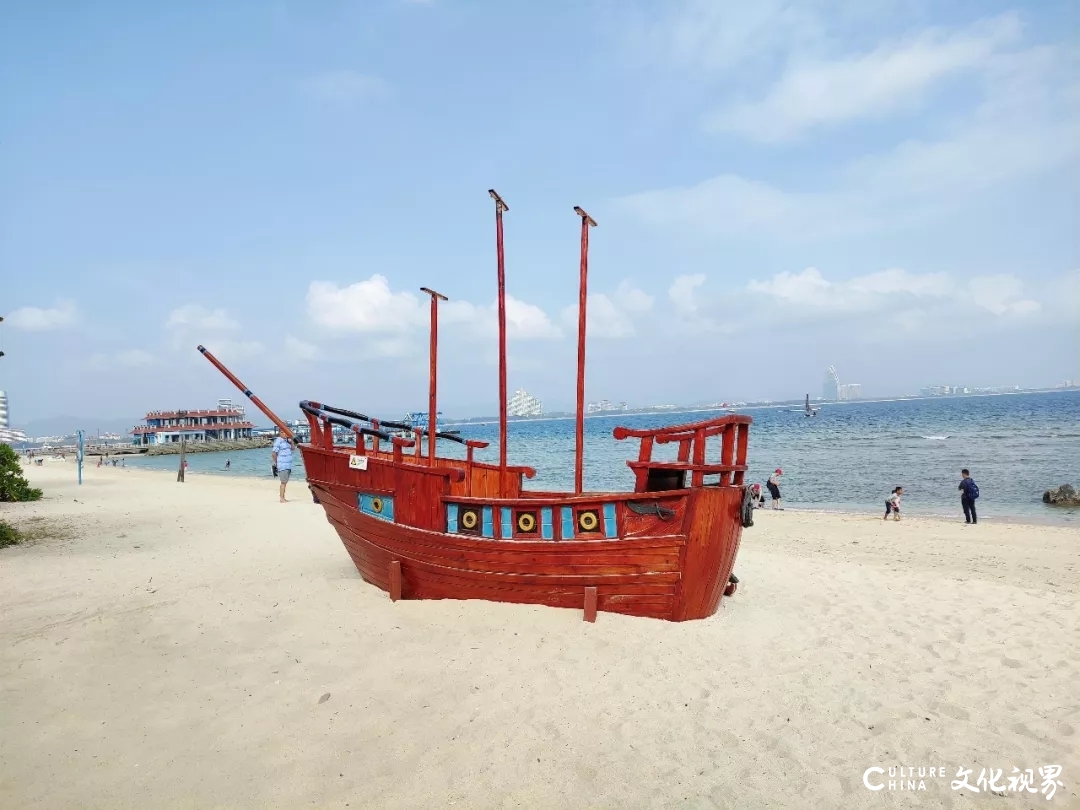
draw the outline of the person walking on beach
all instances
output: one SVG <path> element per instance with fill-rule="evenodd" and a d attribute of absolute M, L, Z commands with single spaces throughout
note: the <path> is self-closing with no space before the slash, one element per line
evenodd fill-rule
<path fill-rule="evenodd" d="M 272 448 L 272 466 L 279 481 L 279 499 L 281 503 L 285 503 L 286 486 L 291 475 L 293 450 L 292 446 L 288 439 L 279 435 L 274 441 Z"/>
<path fill-rule="evenodd" d="M 903 491 L 903 487 L 896 487 L 887 499 L 885 505 L 886 508 L 884 518 L 887 521 L 891 512 L 894 516 L 894 520 L 900 520 L 900 502 Z"/>
<path fill-rule="evenodd" d="M 767 481 L 767 487 L 770 493 L 772 500 L 772 509 L 777 510 L 782 509 L 781 502 L 781 495 L 779 487 L 780 479 L 783 474 L 782 468 L 777 468 L 774 473 Z"/>
<path fill-rule="evenodd" d="M 226 459 L 225 469 L 228 470 L 230 469 L 231 461 L 230 459 Z"/>
<path fill-rule="evenodd" d="M 977 524 L 977 519 L 975 501 L 979 496 L 979 489 L 975 481 L 970 475 L 969 470 L 965 468 L 961 472 L 962 478 L 958 488 L 961 492 L 961 503 L 965 518 L 966 524 Z"/>

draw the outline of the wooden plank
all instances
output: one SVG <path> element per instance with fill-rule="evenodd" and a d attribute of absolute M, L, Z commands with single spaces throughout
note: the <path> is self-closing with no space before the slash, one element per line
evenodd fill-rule
<path fill-rule="evenodd" d="M 402 582 L 401 568 L 400 561 L 396 560 L 392 560 L 389 567 L 390 575 L 390 588 L 389 590 L 391 601 L 397 601 L 401 598 Z"/>
<path fill-rule="evenodd" d="M 421 555 L 407 549 L 387 548 L 355 534 L 335 521 L 340 537 L 351 554 L 366 559 L 379 559 L 384 561 L 371 567 L 374 572 L 385 570 L 385 564 L 392 559 L 407 561 L 413 569 L 436 570 L 446 577 L 458 577 L 467 582 L 487 581 L 495 585 L 504 584 L 510 587 L 537 584 L 551 587 L 568 586 L 582 587 L 590 582 L 632 587 L 628 592 L 672 591 L 681 578 L 679 570 L 656 571 L 643 567 L 638 570 L 628 570 L 629 566 L 597 566 L 581 565 L 551 566 L 547 572 L 528 566 L 515 567 L 494 565 L 483 567 L 465 567 L 455 561 Z"/>
<path fill-rule="evenodd" d="M 677 621 L 705 618 L 716 612 L 734 558 L 734 549 L 741 534 L 741 525 L 738 514 L 741 506 L 741 490 L 733 488 L 710 487 L 694 491 L 688 523 L 691 528 L 685 548 L 682 569 L 683 576 L 678 589 L 673 619 Z"/>
<path fill-rule="evenodd" d="M 370 465 L 373 475 L 348 469 L 345 453 L 313 453 L 308 479 L 363 580 L 389 592 L 392 598 L 471 598 L 581 609 L 586 588 L 595 589 L 595 612 L 606 611 L 671 620 L 703 618 L 716 610 L 735 559 L 741 530 L 738 513 L 742 492 L 736 487 L 711 487 L 664 496 L 623 493 L 586 494 L 578 498 L 564 493 L 531 492 L 510 500 L 447 497 L 456 483 L 445 478 L 417 475 L 410 466 Z M 495 507 L 541 508 L 547 505 L 590 506 L 616 502 L 620 538 L 554 541 L 505 539 L 501 541 L 444 533 L 445 503 L 471 501 Z M 432 524 L 431 529 L 386 522 L 360 513 L 356 508 L 357 490 L 392 494 L 414 523 Z M 671 521 L 629 514 L 624 502 L 648 500 L 677 510 Z M 733 442 L 722 450 L 722 463 L 741 462 L 743 430 L 730 430 Z M 411 573 L 407 582 L 402 575 L 405 568 Z"/>
<path fill-rule="evenodd" d="M 584 621 L 589 622 L 595 622 L 597 611 L 597 590 L 595 586 L 585 587 L 584 612 Z"/>

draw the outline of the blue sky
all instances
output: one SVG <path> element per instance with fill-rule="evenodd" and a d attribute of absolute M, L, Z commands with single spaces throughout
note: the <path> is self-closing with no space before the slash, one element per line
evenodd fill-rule
<path fill-rule="evenodd" d="M 4 315 L 0 387 L 8 388 L 16 423 L 58 414 L 133 415 L 171 405 L 195 407 L 233 393 L 193 348 L 203 342 L 282 412 L 304 397 L 392 413 L 425 405 L 427 308 L 417 288 L 431 285 L 452 299 L 443 311 L 441 403 L 447 413 L 476 414 L 496 411 L 494 226 L 489 186 L 505 196 L 512 389 L 525 386 L 553 409 L 572 406 L 579 204 L 600 222 L 592 235 L 588 396 L 644 404 L 817 394 L 829 363 L 871 395 L 910 391 L 930 382 L 1039 385 L 1080 377 L 1080 254 L 1075 190 L 1080 179 L 1080 26 L 1072 3 L 922 2 L 557 2 L 522 4 L 462 0 L 233 3 L 6 3 L 0 14 L 0 313 Z"/>

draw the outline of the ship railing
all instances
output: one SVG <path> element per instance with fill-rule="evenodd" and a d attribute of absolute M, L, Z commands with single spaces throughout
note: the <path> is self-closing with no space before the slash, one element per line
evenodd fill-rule
<path fill-rule="evenodd" d="M 489 442 L 464 438 L 457 434 L 438 431 L 431 434 L 425 428 L 388 420 L 382 420 L 354 411 L 305 400 L 299 404 L 310 427 L 310 443 L 314 446 L 335 450 L 331 425 L 338 425 L 354 432 L 356 436 L 354 453 L 359 456 L 368 456 L 420 468 L 426 472 L 445 476 L 455 483 L 464 482 L 465 496 L 473 495 L 474 471 L 498 469 L 491 465 L 476 461 L 474 455 L 475 451 L 489 447 Z M 436 457 L 433 465 L 429 455 L 424 453 L 424 440 L 430 442 L 433 438 L 455 442 L 466 447 L 466 458 L 461 460 Z M 519 481 L 521 477 L 532 479 L 535 475 L 535 469 L 527 466 L 507 466 L 503 472 Z M 389 434 L 386 429 L 408 432 L 412 437 Z M 357 426 L 353 420 L 367 423 L 370 427 Z M 390 442 L 390 449 L 384 449 L 383 442 Z M 413 450 L 407 456 L 405 450 Z"/>
<path fill-rule="evenodd" d="M 418 440 L 390 434 L 384 428 L 399 430 L 410 429 L 405 424 L 393 421 L 382 421 L 357 412 L 309 401 L 301 401 L 300 406 L 309 423 L 311 444 L 331 451 L 335 450 L 332 425 L 337 425 L 353 432 L 356 436 L 354 450 L 356 456 L 371 456 L 381 461 L 386 452 L 381 449 L 381 442 L 390 442 L 389 458 L 396 464 L 405 464 L 404 450 L 420 445 Z M 448 478 L 452 482 L 459 482 L 465 479 L 465 472 L 459 468 L 440 468 L 422 464 L 415 465 L 424 472 Z M 466 443 L 456 435 L 435 433 L 437 438 L 445 438 Z M 370 427 L 356 424 L 353 420 L 367 422 Z M 372 438 L 372 446 L 368 448 L 367 437 Z"/>
<path fill-rule="evenodd" d="M 612 431 L 616 440 L 635 438 L 641 439 L 638 460 L 626 462 L 635 475 L 635 492 L 643 492 L 685 488 L 686 473 L 690 473 L 692 487 L 705 486 L 705 475 L 719 475 L 719 486 L 743 486 L 747 466 L 746 459 L 751 417 L 738 414 L 717 417 L 693 423 L 645 429 L 633 429 L 619 426 Z M 677 462 L 654 461 L 651 456 L 655 444 L 665 444 L 678 443 Z M 721 450 L 719 463 L 706 463 L 707 440 L 719 436 Z"/>

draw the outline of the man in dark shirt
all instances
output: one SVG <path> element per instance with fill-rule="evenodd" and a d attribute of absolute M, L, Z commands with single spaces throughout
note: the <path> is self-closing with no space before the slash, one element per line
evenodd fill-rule
<path fill-rule="evenodd" d="M 975 501 L 978 496 L 978 488 L 973 478 L 971 479 L 968 468 L 961 471 L 962 479 L 958 488 L 961 492 L 961 503 L 965 516 L 965 522 L 969 524 L 977 524 L 977 519 Z"/>

